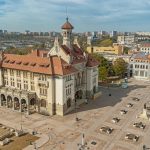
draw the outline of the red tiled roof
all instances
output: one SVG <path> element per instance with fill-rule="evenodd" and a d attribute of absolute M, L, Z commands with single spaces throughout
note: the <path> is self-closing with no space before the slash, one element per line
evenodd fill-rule
<path fill-rule="evenodd" d="M 150 43 L 144 43 L 146 44 L 141 44 L 141 47 L 150 47 Z"/>
<path fill-rule="evenodd" d="M 88 55 L 88 58 L 86 66 L 89 67 L 91 67 L 98 66 L 100 63 L 90 55 Z"/>
<path fill-rule="evenodd" d="M 4 54 L 4 59 L 2 63 L 1 61 L 1 67 L 6 68 L 20 70 L 33 72 L 37 73 L 41 73 L 51 75 L 64 75 L 73 73 L 77 71 L 74 67 L 68 64 L 60 58 L 57 56 L 43 57 L 39 57 L 35 56 L 32 52 L 32 54 L 26 55 L 22 55 L 8 54 Z"/>
<path fill-rule="evenodd" d="M 68 18 L 66 18 L 66 22 L 62 25 L 61 29 L 73 29 L 74 28 L 68 20 Z"/>
<path fill-rule="evenodd" d="M 72 64 L 75 64 L 85 62 L 86 60 L 83 54 L 83 51 L 75 44 L 73 45 L 72 46 L 72 50 L 65 45 L 61 45 L 61 47 L 65 53 L 71 56 L 72 56 L 73 60 Z"/>

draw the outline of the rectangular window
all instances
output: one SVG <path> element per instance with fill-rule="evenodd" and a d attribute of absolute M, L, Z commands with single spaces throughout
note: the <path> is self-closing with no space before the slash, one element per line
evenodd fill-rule
<path fill-rule="evenodd" d="M 47 95 L 47 88 L 45 84 L 40 84 L 40 95 L 48 96 Z"/>
<path fill-rule="evenodd" d="M 39 75 L 39 80 L 44 81 L 46 81 L 47 80 L 46 75 Z"/>
<path fill-rule="evenodd" d="M 20 77 L 21 75 L 21 73 L 18 69 L 17 71 L 17 77 Z"/>
<path fill-rule="evenodd" d="M 6 77 L 4 77 L 4 83 L 7 87 L 8 85 L 8 78 Z"/>
<path fill-rule="evenodd" d="M 67 96 L 71 94 L 71 85 L 68 85 L 66 88 L 66 94 Z"/>
<path fill-rule="evenodd" d="M 28 81 L 26 80 L 24 80 L 24 89 L 27 90 L 28 90 Z"/>
<path fill-rule="evenodd" d="M 26 78 L 27 78 L 27 72 L 23 72 L 23 77 Z"/>
<path fill-rule="evenodd" d="M 139 72 L 137 71 L 135 71 L 135 76 L 138 76 Z"/>
<path fill-rule="evenodd" d="M 71 79 L 71 75 L 67 75 L 69 76 L 66 76 L 66 81 L 70 81 Z"/>
<path fill-rule="evenodd" d="M 20 89 L 21 89 L 21 80 L 19 79 L 17 79 L 17 88 Z"/>
<path fill-rule="evenodd" d="M 10 69 L 10 75 L 13 76 L 14 74 L 14 70 Z"/>
<path fill-rule="evenodd" d="M 4 75 L 8 75 L 8 70 L 6 69 L 4 69 Z"/>
<path fill-rule="evenodd" d="M 34 73 L 30 73 L 30 79 L 33 80 L 34 80 Z"/>
<path fill-rule="evenodd" d="M 144 71 L 140 71 L 140 76 L 144 76 Z"/>
<path fill-rule="evenodd" d="M 13 86 L 15 86 L 14 78 L 11 77 L 10 80 L 11 86 L 15 87 Z"/>
<path fill-rule="evenodd" d="M 35 82 L 31 81 L 31 90 L 34 91 L 35 91 L 35 88 L 34 83 Z"/>

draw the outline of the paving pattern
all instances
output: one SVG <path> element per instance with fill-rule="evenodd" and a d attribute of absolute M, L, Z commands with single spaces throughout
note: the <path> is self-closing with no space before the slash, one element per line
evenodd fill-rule
<path fill-rule="evenodd" d="M 100 87 L 102 92 L 102 96 L 96 100 L 90 100 L 87 104 L 80 106 L 77 110 L 77 114 L 74 112 L 63 117 L 57 116 L 43 116 L 39 114 L 35 114 L 28 116 L 22 115 L 22 124 L 24 129 L 36 130 L 40 133 L 46 134 L 50 140 L 38 149 L 45 150 L 78 150 L 78 143 L 81 143 L 81 137 L 83 132 L 85 135 L 85 141 L 87 142 L 87 146 L 92 150 L 141 150 L 143 145 L 145 144 L 150 147 L 149 138 L 150 140 L 150 122 L 136 117 L 142 110 L 144 103 L 150 100 L 149 90 L 150 88 L 150 83 L 141 81 L 137 81 L 133 80 L 129 80 L 129 89 L 115 88 L 109 88 L 109 92 L 107 88 Z M 0 108 L 0 122 L 9 126 L 15 126 L 16 128 L 20 128 L 21 119 L 21 115 L 19 113 L 8 110 L 9 109 Z M 129 141 L 124 138 L 127 133 L 132 133 L 140 136 L 139 140 L 136 142 Z M 104 126 L 108 126 L 114 129 L 111 134 L 100 133 L 99 129 Z M 142 121 L 147 126 L 144 130 L 133 127 L 133 123 L 138 121 Z M 117 117 L 121 120 L 117 123 L 113 123 L 111 120 L 115 117 Z M 123 109 L 127 110 L 127 114 L 121 115 L 119 111 Z M 133 101 L 131 97 L 136 97 L 140 98 L 140 101 Z M 131 102 L 134 106 L 129 108 L 126 105 Z M 96 145 L 92 145 L 92 141 L 96 142 Z M 76 123 L 76 114 L 79 119 Z M 110 92 L 112 96 L 108 96 Z"/>

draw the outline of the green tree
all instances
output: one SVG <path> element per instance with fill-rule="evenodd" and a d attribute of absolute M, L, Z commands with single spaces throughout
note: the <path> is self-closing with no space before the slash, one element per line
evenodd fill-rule
<path fill-rule="evenodd" d="M 125 47 L 124 48 L 124 54 L 128 54 L 128 52 L 130 49 L 131 48 Z"/>
<path fill-rule="evenodd" d="M 103 81 L 107 79 L 108 75 L 108 69 L 104 66 L 100 66 L 99 69 L 99 79 Z"/>
<path fill-rule="evenodd" d="M 121 58 L 119 58 L 115 60 L 113 66 L 114 71 L 117 76 L 123 77 L 127 69 L 127 65 L 125 61 Z"/>
<path fill-rule="evenodd" d="M 94 53 L 92 55 L 96 60 L 100 62 L 100 66 L 105 66 L 107 69 L 109 67 L 109 63 L 107 59 L 105 59 L 102 55 Z"/>

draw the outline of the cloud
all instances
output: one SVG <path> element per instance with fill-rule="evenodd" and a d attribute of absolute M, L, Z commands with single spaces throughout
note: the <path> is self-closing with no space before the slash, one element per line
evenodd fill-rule
<path fill-rule="evenodd" d="M 122 1 L 118 0 L 79 0 L 0 0 L 0 16 L 1 28 L 7 27 L 11 30 L 24 30 L 28 28 L 32 30 L 59 30 L 66 17 L 66 6 L 68 10 L 68 15 L 71 21 L 77 29 L 81 31 L 84 30 L 94 30 L 99 29 L 99 25 L 104 26 L 109 26 L 113 28 L 114 24 L 116 23 L 120 24 L 120 22 L 126 24 L 127 21 L 135 20 L 135 22 L 140 22 L 141 19 L 146 23 L 150 22 L 147 17 L 150 13 L 150 0 L 126 0 Z M 133 30 L 134 23 L 132 22 L 133 23 L 127 27 Z M 144 28 L 144 26 L 140 28 Z M 123 28 L 126 29 L 126 27 Z M 119 26 L 118 29 L 119 31 Z"/>

